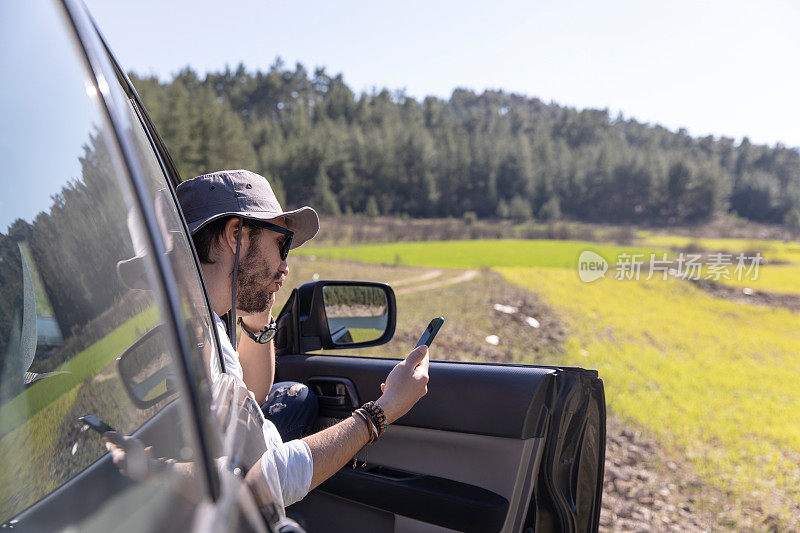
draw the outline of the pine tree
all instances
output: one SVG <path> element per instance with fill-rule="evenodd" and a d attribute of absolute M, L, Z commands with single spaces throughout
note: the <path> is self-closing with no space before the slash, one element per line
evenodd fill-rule
<path fill-rule="evenodd" d="M 251 168 L 277 181 L 289 206 L 320 202 L 326 211 L 378 212 L 389 215 L 462 217 L 467 211 L 481 217 L 514 216 L 519 219 L 536 216 L 612 222 L 690 223 L 730 211 L 752 220 L 790 224 L 792 209 L 800 207 L 800 151 L 795 148 L 758 146 L 745 139 L 737 146 L 731 138 L 693 138 L 684 130 L 675 132 L 619 116 L 612 119 L 606 110 L 577 110 L 499 91 L 454 90 L 449 99 L 427 97 L 421 104 L 401 91 L 376 90 L 356 96 L 340 75 L 331 76 L 321 67 L 310 73 L 299 63 L 291 70 L 279 58 L 267 72 L 248 73 L 243 65 L 201 78 L 190 68 L 185 69 L 164 85 L 156 79 L 131 76 L 184 178 L 223 168 Z"/>

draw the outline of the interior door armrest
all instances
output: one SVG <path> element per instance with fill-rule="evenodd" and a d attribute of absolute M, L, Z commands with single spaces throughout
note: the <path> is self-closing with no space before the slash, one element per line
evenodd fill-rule
<path fill-rule="evenodd" d="M 346 466 L 319 486 L 318 490 L 362 504 L 429 523 L 461 531 L 476 531 L 483 532 L 498 531 L 502 528 L 509 506 L 507 499 L 489 490 L 463 483 L 434 476 L 404 472 L 372 464 L 365 469 L 356 469 Z"/>

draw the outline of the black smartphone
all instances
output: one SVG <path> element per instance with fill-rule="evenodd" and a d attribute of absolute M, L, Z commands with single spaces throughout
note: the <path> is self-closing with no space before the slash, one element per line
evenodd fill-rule
<path fill-rule="evenodd" d="M 415 348 L 423 345 L 430 346 L 434 339 L 444 322 L 444 317 L 439 317 L 433 319 L 428 325 L 419 340 L 415 347 Z"/>
<path fill-rule="evenodd" d="M 78 418 L 78 420 L 89 426 L 89 427 L 102 435 L 104 433 L 110 431 L 116 431 L 115 429 L 103 421 L 93 414 L 87 414 Z"/>

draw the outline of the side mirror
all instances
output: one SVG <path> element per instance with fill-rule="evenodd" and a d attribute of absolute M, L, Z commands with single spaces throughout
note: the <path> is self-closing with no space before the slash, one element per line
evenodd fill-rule
<path fill-rule="evenodd" d="M 166 346 L 162 324 L 159 324 L 145 334 L 123 352 L 117 359 L 117 368 L 126 391 L 135 405 L 143 410 L 155 404 L 177 392 L 172 373 L 171 359 Z"/>
<path fill-rule="evenodd" d="M 394 334 L 396 322 L 396 305 L 394 293 L 390 286 L 384 283 L 353 281 L 318 281 L 304 284 L 293 292 L 278 316 L 278 329 L 276 341 L 276 351 L 278 355 L 285 353 L 305 353 L 321 349 L 336 349 L 375 346 L 388 342 Z"/>

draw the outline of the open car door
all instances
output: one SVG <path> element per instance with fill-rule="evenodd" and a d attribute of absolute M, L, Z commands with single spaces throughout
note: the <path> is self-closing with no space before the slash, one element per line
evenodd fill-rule
<path fill-rule="evenodd" d="M 375 532 L 434 531 L 597 531 L 599 523 L 605 449 L 605 402 L 602 382 L 594 371 L 577 368 L 439 361 L 430 361 L 430 391 L 378 441 L 360 452 L 356 469 L 349 464 L 299 502 L 286 511 L 310 532 L 365 531 Z M 386 294 L 385 328 L 363 342 L 363 317 L 351 317 L 349 332 L 341 298 L 329 298 L 340 285 L 356 286 L 358 282 L 319 282 L 305 284 L 293 292 L 278 318 L 277 363 L 278 379 L 304 382 L 320 395 L 320 414 L 324 423 L 334 423 L 377 395 L 381 383 L 397 361 L 384 358 L 307 354 L 322 348 L 366 347 L 386 342 L 394 331 L 395 307 L 392 290 L 386 285 L 363 282 L 360 286 L 378 288 Z"/>

